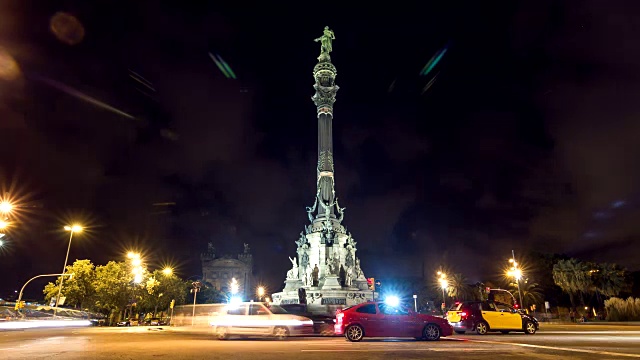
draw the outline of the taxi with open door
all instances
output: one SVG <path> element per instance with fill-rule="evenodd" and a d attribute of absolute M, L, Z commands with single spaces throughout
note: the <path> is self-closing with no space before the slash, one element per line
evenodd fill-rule
<path fill-rule="evenodd" d="M 455 304 L 447 313 L 447 319 L 456 333 L 463 334 L 468 331 L 474 331 L 478 334 L 483 335 L 491 331 L 499 331 L 503 333 L 516 332 L 523 332 L 527 334 L 535 334 L 539 327 L 538 321 L 532 316 L 523 313 L 506 304 L 493 301 L 468 301 Z"/>

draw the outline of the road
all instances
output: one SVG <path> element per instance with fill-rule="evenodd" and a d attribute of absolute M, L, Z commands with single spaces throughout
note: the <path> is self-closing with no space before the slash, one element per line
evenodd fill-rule
<path fill-rule="evenodd" d="M 543 324 L 541 330 L 536 335 L 512 334 L 504 335 L 500 334 L 481 336 L 471 334 L 453 336 L 437 342 L 429 342 L 410 340 L 366 339 L 359 343 L 350 343 L 341 338 L 298 338 L 282 341 L 267 339 L 236 340 L 218 341 L 205 331 L 196 332 L 185 329 L 154 329 L 146 327 L 118 328 L 33 329 L 29 330 L 0 332 L 0 359 L 211 359 L 323 359 L 339 356 L 350 360 L 367 359 L 501 359 L 625 359 L 640 358 L 640 326 L 558 325 Z"/>

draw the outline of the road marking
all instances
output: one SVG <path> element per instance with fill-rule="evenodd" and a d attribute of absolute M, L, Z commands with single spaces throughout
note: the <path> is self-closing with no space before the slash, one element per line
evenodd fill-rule
<path fill-rule="evenodd" d="M 302 349 L 301 352 L 393 352 L 412 351 L 435 352 L 467 351 L 466 352 L 472 351 L 483 352 L 492 352 L 496 349 L 465 348 L 400 348 L 390 348 L 380 349 L 362 348 L 360 349 Z"/>
<path fill-rule="evenodd" d="M 536 348 L 540 349 L 553 350 L 565 351 L 604 355 L 623 357 L 627 357 L 640 358 L 640 355 L 634 354 L 594 350 L 584 349 L 570 348 L 550 346 L 518 343 L 508 343 L 499 341 L 479 340 L 475 340 L 469 339 L 468 341 L 472 342 L 492 344 L 509 345 L 523 347 Z"/>

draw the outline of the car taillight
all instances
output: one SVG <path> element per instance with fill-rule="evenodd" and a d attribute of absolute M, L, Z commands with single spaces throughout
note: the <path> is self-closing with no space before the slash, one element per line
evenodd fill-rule
<path fill-rule="evenodd" d="M 466 312 L 461 312 L 460 315 L 461 320 L 466 320 L 468 315 Z"/>
<path fill-rule="evenodd" d="M 344 313 L 338 312 L 336 315 L 336 317 L 334 327 L 334 333 L 338 335 L 342 334 L 342 329 L 343 323 Z"/>

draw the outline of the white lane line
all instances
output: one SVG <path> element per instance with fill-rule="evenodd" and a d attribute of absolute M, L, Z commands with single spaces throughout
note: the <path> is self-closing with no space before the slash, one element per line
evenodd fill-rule
<path fill-rule="evenodd" d="M 302 349 L 301 352 L 403 352 L 403 351 L 407 352 L 411 351 L 412 352 L 416 351 L 427 352 L 443 352 L 462 351 L 471 352 L 469 351 L 486 352 L 495 352 L 495 349 L 464 348 L 422 348 L 397 348 L 375 349 L 369 349 L 364 348 L 360 349 Z"/>
<path fill-rule="evenodd" d="M 469 339 L 468 341 L 472 342 L 492 344 L 509 345 L 523 347 L 542 349 L 562 351 L 574 352 L 604 355 L 621 357 L 625 357 L 640 358 L 640 354 L 635 354 L 623 353 L 604 351 L 584 349 L 570 348 L 552 346 L 540 345 L 529 344 L 515 343 L 508 343 L 499 341 L 479 340 L 475 340 Z"/>

